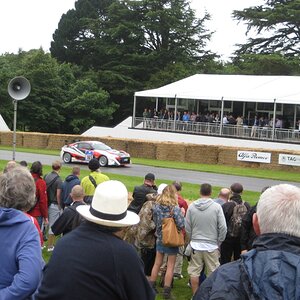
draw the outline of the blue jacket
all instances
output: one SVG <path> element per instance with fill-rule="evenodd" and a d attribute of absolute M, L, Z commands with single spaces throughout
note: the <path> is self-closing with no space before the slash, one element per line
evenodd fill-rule
<path fill-rule="evenodd" d="M 242 300 L 247 299 L 254 300 L 258 299 L 283 300 L 300 300 L 300 238 L 294 237 L 284 234 L 263 234 L 255 240 L 253 249 L 244 255 L 242 255 L 240 260 L 226 264 L 220 267 L 207 279 L 202 284 L 193 299 L 195 300 L 214 299 Z"/>
<path fill-rule="evenodd" d="M 22 212 L 11 208 L 6 208 L 0 207 L 0 291 L 0 300 L 19 300 L 26 299 L 36 291 L 41 279 L 44 262 L 42 258 L 40 240 L 38 232 L 31 219 Z"/>
<path fill-rule="evenodd" d="M 63 204 L 66 205 L 70 205 L 73 201 L 70 195 L 72 188 L 76 185 L 80 185 L 80 180 L 78 177 L 78 176 L 71 174 L 72 175 L 68 175 L 62 185 L 61 198 Z"/>

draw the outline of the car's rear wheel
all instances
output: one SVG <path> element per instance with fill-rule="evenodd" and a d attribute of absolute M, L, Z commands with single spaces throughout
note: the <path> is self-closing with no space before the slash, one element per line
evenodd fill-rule
<path fill-rule="evenodd" d="M 71 163 L 72 159 L 72 156 L 68 153 L 64 153 L 63 155 L 63 159 L 64 163 Z"/>
<path fill-rule="evenodd" d="M 108 160 L 106 156 L 101 156 L 99 159 L 99 163 L 101 167 L 104 167 L 108 165 Z"/>

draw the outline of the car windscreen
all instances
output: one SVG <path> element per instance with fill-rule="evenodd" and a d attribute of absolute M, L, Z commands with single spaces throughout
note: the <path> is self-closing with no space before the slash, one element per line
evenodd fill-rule
<path fill-rule="evenodd" d="M 93 144 L 94 151 L 95 150 L 104 150 L 108 151 L 106 150 L 111 150 L 112 148 L 105 144 L 100 144 L 96 143 L 98 144 Z"/>

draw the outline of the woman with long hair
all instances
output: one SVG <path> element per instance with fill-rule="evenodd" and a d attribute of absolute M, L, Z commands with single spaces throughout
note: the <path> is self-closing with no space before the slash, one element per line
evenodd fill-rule
<path fill-rule="evenodd" d="M 168 257 L 167 262 L 167 267 L 165 275 L 164 282 L 163 299 L 171 299 L 171 286 L 176 258 L 179 248 L 177 247 L 168 247 L 163 245 L 162 240 L 162 222 L 163 218 L 167 218 L 172 215 L 175 221 L 178 230 L 182 230 L 184 227 L 184 218 L 182 214 L 181 210 L 178 205 L 178 201 L 177 197 L 176 188 L 172 184 L 165 187 L 161 195 L 159 195 L 157 199 L 156 204 L 153 209 L 153 219 L 155 223 L 156 227 L 156 256 L 154 265 L 152 269 L 150 280 L 150 284 L 155 288 L 155 284 L 165 253 Z"/>

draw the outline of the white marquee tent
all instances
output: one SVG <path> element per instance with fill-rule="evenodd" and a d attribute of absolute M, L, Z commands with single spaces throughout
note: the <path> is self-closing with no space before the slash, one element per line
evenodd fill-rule
<path fill-rule="evenodd" d="M 136 92 L 134 96 L 133 123 L 136 115 L 136 102 L 138 97 L 156 98 L 156 103 L 161 98 L 175 99 L 175 116 L 177 111 L 177 99 L 206 100 L 217 100 L 221 101 L 221 120 L 223 119 L 224 107 L 224 101 L 258 102 L 265 103 L 274 103 L 273 108 L 273 116 L 276 116 L 276 106 L 278 103 L 285 104 L 291 104 L 295 105 L 294 124 L 296 124 L 296 106 L 300 104 L 300 76 L 269 76 L 247 75 L 230 75 L 208 74 L 197 74 L 186 78 L 164 86 L 154 89 Z M 273 122 L 272 136 L 274 136 L 275 126 L 275 122 Z M 221 121 L 220 134 L 223 126 Z M 174 118 L 174 129 L 176 120 Z"/>
<path fill-rule="evenodd" d="M 188 99 L 211 100 L 239 101 L 248 102 L 259 102 L 274 103 L 272 102 L 287 104 L 300 104 L 300 76 L 268 76 L 246 75 L 224 75 L 202 74 L 197 74 L 156 89 L 141 91 L 135 93 L 135 97 L 175 98 Z"/>

